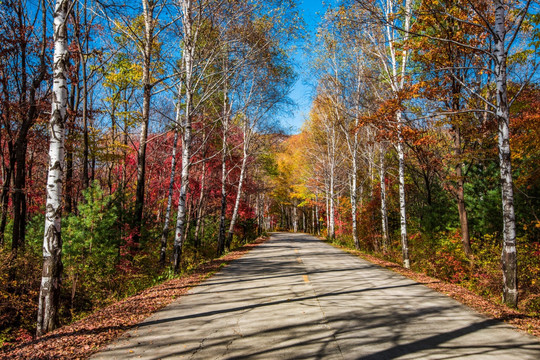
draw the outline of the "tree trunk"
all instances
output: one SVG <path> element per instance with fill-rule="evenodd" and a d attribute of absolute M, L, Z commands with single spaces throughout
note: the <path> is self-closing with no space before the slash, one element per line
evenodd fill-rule
<path fill-rule="evenodd" d="M 257 235 L 259 236 L 261 233 L 261 227 L 262 223 L 261 218 L 260 196 L 259 192 L 258 194 L 257 192 L 256 197 L 255 210 L 257 221 Z"/>
<path fill-rule="evenodd" d="M 357 204 L 358 200 L 357 191 L 357 171 L 358 173 L 357 165 L 357 161 L 355 154 L 352 154 L 352 163 L 353 167 L 352 171 L 351 188 L 351 203 L 352 225 L 352 230 L 354 243 L 356 250 L 360 248 L 357 226 Z"/>
<path fill-rule="evenodd" d="M 198 205 L 197 213 L 196 224 L 194 239 L 195 247 L 199 247 L 201 244 L 200 230 L 203 225 L 204 200 L 204 196 L 206 184 L 205 185 L 206 179 L 206 162 L 203 161 L 202 167 L 201 184 Z"/>
<path fill-rule="evenodd" d="M 152 59 L 152 47 L 154 35 L 154 21 L 153 14 L 155 3 L 148 0 L 142 0 L 144 10 L 143 13 L 145 26 L 144 27 L 145 34 L 144 41 L 142 77 L 143 94 L 142 120 L 137 161 L 137 185 L 136 190 L 134 228 L 135 232 L 134 237 L 134 242 L 138 243 L 141 235 L 144 207 L 145 185 L 146 161 L 146 154 L 148 130 L 149 121 L 152 84 L 150 70 Z"/>
<path fill-rule="evenodd" d="M 67 149 L 66 150 L 66 169 L 65 204 L 65 211 L 68 215 L 73 212 L 73 202 L 74 204 L 72 193 L 73 195 L 73 152 Z M 68 136 L 69 139 L 69 135 Z"/>
<path fill-rule="evenodd" d="M 185 238 L 186 240 L 189 239 L 190 233 L 190 229 L 192 221 L 192 218 L 194 203 L 193 197 L 190 197 L 187 207 L 187 213 L 185 225 Z"/>
<path fill-rule="evenodd" d="M 182 145 L 182 159 L 181 184 L 178 205 L 176 228 L 173 249 L 173 265 L 175 273 L 178 273 L 180 269 L 180 263 L 185 235 L 186 207 L 186 198 L 189 185 L 189 179 L 191 138 L 191 121 L 186 119 L 186 124 L 184 124 L 184 131 Z M 186 112 L 191 110 L 186 105 Z M 186 98 L 191 98 L 191 96 L 186 94 Z M 191 99 L 187 100 L 191 103 Z"/>
<path fill-rule="evenodd" d="M 225 228 L 227 200 L 226 184 L 227 178 L 227 168 L 226 164 L 227 156 L 227 137 L 229 125 L 228 98 L 228 84 L 225 80 L 223 92 L 224 96 L 223 103 L 223 114 L 222 125 L 223 129 L 222 140 L 221 173 L 221 196 L 220 219 L 217 247 L 217 257 L 221 256 L 225 252 L 226 239 Z M 224 72 L 227 73 L 227 65 L 225 59 Z"/>
<path fill-rule="evenodd" d="M 468 222 L 468 216 L 465 204 L 464 187 L 463 169 L 463 165 L 461 159 L 460 159 L 456 167 L 457 186 L 456 193 L 459 217 L 460 222 L 461 236 L 461 240 L 463 249 L 467 257 L 470 258 L 472 257 L 472 252 L 470 244 L 470 238 Z M 460 129 L 454 129 L 454 135 L 453 133 L 454 140 L 455 152 L 457 156 L 461 156 L 461 144 Z"/>
<path fill-rule="evenodd" d="M 192 26 L 193 22 L 192 15 L 192 4 L 191 0 L 182 0 L 184 40 L 184 54 L 185 91 L 186 95 L 185 108 L 185 118 L 183 126 L 182 151 L 182 162 L 181 185 L 178 206 L 177 218 L 173 251 L 173 266 L 175 273 L 179 273 L 183 245 L 185 238 L 185 220 L 186 214 L 185 210 L 186 196 L 189 185 L 189 176 L 191 152 L 191 139 L 192 125 L 191 120 L 193 87 L 192 86 L 194 51 L 194 45 L 192 37 Z"/>
<path fill-rule="evenodd" d="M 13 204 L 13 220 L 12 243 L 12 250 L 13 254 L 17 254 L 18 249 L 24 245 L 25 241 L 26 213 L 26 164 L 27 142 L 27 130 L 29 127 L 27 122 L 25 129 L 21 129 L 15 146 L 16 167 L 14 179 Z M 33 120 L 25 120 L 29 121 L 33 122 Z"/>
<path fill-rule="evenodd" d="M 320 235 L 320 226 L 319 215 L 318 198 L 318 194 L 316 194 L 316 197 L 315 202 L 316 200 L 315 207 L 315 233 L 318 235 Z"/>
<path fill-rule="evenodd" d="M 226 157 L 227 148 L 226 139 L 226 129 L 224 126 L 223 132 L 224 130 L 222 141 L 222 152 L 223 150 L 221 161 L 221 195 L 220 218 L 219 231 L 217 247 L 217 256 L 221 256 L 225 249 L 225 229 L 226 211 L 227 201 L 226 182 L 227 178 Z"/>
<path fill-rule="evenodd" d="M 294 232 L 298 232 L 298 216 L 297 201 L 298 200 L 294 199 L 292 205 L 292 224 L 293 230 Z"/>
<path fill-rule="evenodd" d="M 405 184 L 405 175 L 404 152 L 404 147 L 402 133 L 403 121 L 401 112 L 397 111 L 398 131 L 398 141 L 397 145 L 398 157 L 399 186 L 399 195 L 400 217 L 401 242 L 402 248 L 403 267 L 410 268 L 407 229 L 406 219 Z"/>
<path fill-rule="evenodd" d="M 238 215 L 240 201 L 242 193 L 243 180 L 244 180 L 248 156 L 248 152 L 249 140 L 247 134 L 246 135 L 247 130 L 245 128 L 244 131 L 243 158 L 242 161 L 240 175 L 233 213 L 231 219 L 227 235 L 227 242 L 226 246 L 230 251 L 230 247 L 232 240 L 234 229 Z"/>
<path fill-rule="evenodd" d="M 80 52 L 82 68 L 83 94 L 83 106 L 82 110 L 83 130 L 83 190 L 89 187 L 90 178 L 89 175 L 89 140 L 88 117 L 88 81 L 87 70 L 86 57 Z M 85 15 L 87 10 L 85 9 Z"/>
<path fill-rule="evenodd" d="M 385 155 L 385 149 L 381 145 L 380 162 L 380 181 L 381 203 L 381 208 L 382 230 L 382 247 L 385 253 L 388 249 L 388 219 L 386 197 L 386 191 L 385 174 L 386 172 L 384 159 Z"/>
<path fill-rule="evenodd" d="M 4 173 L 4 177 L 2 193 L 2 213 L 0 221 L 0 245 L 4 245 L 5 232 L 7 221 L 7 217 L 9 209 L 9 195 L 11 187 L 11 180 L 15 165 L 15 160 L 12 143 L 8 141 L 9 155 L 9 166 Z"/>
<path fill-rule="evenodd" d="M 495 45 L 496 67 L 495 71 L 496 77 L 496 113 L 498 120 L 498 143 L 499 153 L 503 219 L 503 244 L 501 257 L 503 273 L 503 302 L 513 307 L 517 306 L 518 299 L 517 266 L 516 238 L 512 171 L 511 166 L 511 158 L 509 124 L 509 111 L 507 85 L 507 53 L 505 47 L 505 37 L 506 33 L 504 4 L 499 0 L 494 1 L 495 7 Z"/>
<path fill-rule="evenodd" d="M 67 77 L 66 68 L 68 52 L 67 47 L 67 13 L 69 6 L 69 0 L 59 0 L 55 3 L 54 20 L 54 47 L 52 113 L 49 124 L 50 141 L 49 150 L 49 166 L 47 182 L 47 193 L 44 240 L 43 245 L 43 268 L 38 308 L 37 325 L 37 337 L 57 327 L 57 319 L 59 303 L 62 267 L 61 254 L 62 250 L 61 229 L 61 218 L 64 148 L 64 127 L 66 118 L 67 100 Z"/>
<path fill-rule="evenodd" d="M 334 200 L 334 173 L 333 169 L 332 169 L 330 177 L 329 192 L 329 217 L 328 236 L 330 239 L 334 239 L 335 235 L 335 221 Z"/>
<path fill-rule="evenodd" d="M 170 217 L 172 205 L 173 192 L 174 186 L 174 182 L 176 163 L 176 157 L 178 137 L 179 135 L 178 127 L 175 123 L 175 128 L 171 158 L 171 170 L 168 193 L 167 205 L 165 215 L 164 224 L 162 232 L 161 240 L 160 257 L 160 262 L 162 266 L 165 264 L 166 257 L 167 241 L 169 230 Z M 176 118 L 176 122 L 178 123 L 180 115 L 180 107 L 181 106 L 177 105 Z"/>

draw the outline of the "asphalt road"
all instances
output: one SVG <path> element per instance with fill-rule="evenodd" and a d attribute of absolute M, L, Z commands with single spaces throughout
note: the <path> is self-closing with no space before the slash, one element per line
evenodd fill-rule
<path fill-rule="evenodd" d="M 177 301 L 149 318 L 91 359 L 380 359 L 540 359 L 540 342 L 532 336 L 519 332 L 510 326 L 479 314 L 448 297 L 395 273 L 345 253 L 307 235 L 300 234 L 276 233 L 268 241 L 233 263 Z"/>

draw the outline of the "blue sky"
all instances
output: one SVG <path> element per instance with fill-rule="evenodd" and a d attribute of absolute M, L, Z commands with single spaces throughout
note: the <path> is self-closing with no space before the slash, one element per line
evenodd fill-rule
<path fill-rule="evenodd" d="M 312 90 L 311 86 L 307 85 L 305 81 L 308 81 L 306 71 L 308 68 L 307 60 L 304 54 L 304 49 L 299 49 L 295 55 L 295 60 L 297 67 L 298 79 L 290 95 L 291 99 L 296 102 L 297 106 L 292 115 L 283 119 L 282 122 L 285 128 L 290 128 L 291 133 L 298 133 L 306 117 L 308 116 L 311 104 L 311 96 Z M 324 6 L 322 0 L 297 0 L 306 25 L 306 32 L 308 37 L 313 37 L 316 31 L 317 25 L 324 10 Z"/>

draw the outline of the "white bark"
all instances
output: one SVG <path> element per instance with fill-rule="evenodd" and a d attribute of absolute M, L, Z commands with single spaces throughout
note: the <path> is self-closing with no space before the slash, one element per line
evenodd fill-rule
<path fill-rule="evenodd" d="M 335 124 L 331 123 L 331 119 L 327 125 L 327 147 L 329 166 L 329 182 L 328 186 L 329 190 L 328 195 L 329 208 L 327 208 L 328 212 L 329 221 L 328 226 L 328 238 L 333 239 L 335 236 L 335 199 L 336 155 L 337 157 L 336 151 L 337 141 L 335 129 Z"/>
<path fill-rule="evenodd" d="M 169 227 L 172 204 L 176 163 L 177 144 L 179 135 L 178 127 L 178 123 L 180 119 L 180 107 L 177 103 L 176 115 L 176 119 L 174 135 L 172 152 L 171 157 L 171 171 L 170 176 L 168 193 L 167 204 L 165 215 L 164 224 L 162 232 L 161 242 L 160 257 L 160 261 L 163 265 L 165 263 L 167 240 L 169 233 Z"/>
<path fill-rule="evenodd" d="M 335 236 L 335 206 L 334 201 L 335 193 L 334 195 L 335 190 L 334 183 L 334 177 L 333 166 L 330 178 L 329 191 L 329 216 L 328 237 L 332 240 Z"/>
<path fill-rule="evenodd" d="M 396 96 L 404 88 L 405 80 L 405 73 L 408 61 L 408 50 L 404 48 L 400 60 L 396 55 L 395 42 L 397 41 L 396 36 L 396 28 L 392 25 L 394 15 L 392 12 L 395 4 L 394 0 L 388 0 L 385 15 L 388 22 L 386 30 L 391 67 L 391 73 L 387 74 L 393 91 Z M 405 189 L 404 146 L 402 132 L 404 124 L 402 112 L 397 110 L 396 114 L 398 142 L 397 140 L 398 164 L 399 184 L 400 220 L 401 239 L 403 262 L 403 267 L 410 268 L 406 216 Z M 411 18 L 411 0 L 405 0 L 405 14 L 402 27 L 404 31 L 403 40 L 404 42 L 408 41 Z M 381 66 L 387 70 L 386 63 Z"/>
<path fill-rule="evenodd" d="M 298 232 L 298 216 L 297 199 L 293 200 L 292 208 L 293 224 L 293 230 L 294 232 Z"/>
<path fill-rule="evenodd" d="M 49 166 L 47 180 L 47 193 L 43 247 L 43 268 L 38 307 L 37 328 L 37 335 L 39 336 L 54 329 L 57 325 L 62 267 L 61 256 L 62 251 L 61 228 L 62 194 L 64 159 L 64 140 L 65 132 L 64 128 L 66 117 L 68 95 L 67 90 L 67 58 L 68 54 L 67 43 L 67 21 L 69 5 L 69 0 L 59 0 L 55 3 L 54 20 L 54 48 L 52 106 L 49 127 L 50 140 L 49 149 Z"/>
<path fill-rule="evenodd" d="M 398 126 L 398 141 L 397 145 L 398 159 L 399 198 L 400 216 L 401 241 L 402 249 L 403 266 L 406 268 L 410 268 L 409 252 L 408 247 L 407 225 L 406 222 L 405 181 L 404 149 L 403 139 L 401 131 L 403 126 L 401 113 L 399 110 L 397 114 Z"/>
<path fill-rule="evenodd" d="M 226 121 L 225 119 L 223 126 L 222 148 L 221 169 L 221 198 L 220 221 L 218 239 L 217 254 L 218 256 L 222 255 L 225 249 L 225 223 L 227 194 L 226 190 L 227 172 L 226 162 L 227 152 L 227 128 Z"/>
<path fill-rule="evenodd" d="M 381 208 L 382 230 L 382 245 L 383 251 L 387 252 L 388 246 L 388 217 L 387 213 L 386 192 L 385 173 L 386 173 L 384 157 L 385 157 L 385 151 L 384 146 L 381 145 L 380 154 L 380 186 Z"/>
<path fill-rule="evenodd" d="M 146 163 L 146 154 L 148 129 L 150 114 L 150 108 L 152 84 L 151 73 L 152 51 L 153 46 L 155 21 L 154 16 L 155 1 L 146 0 L 142 0 L 144 23 L 144 44 L 141 49 L 143 58 L 142 65 L 143 103 L 141 129 L 138 152 L 136 197 L 135 206 L 135 229 L 138 230 L 135 234 L 136 239 L 140 238 L 144 207 Z"/>
<path fill-rule="evenodd" d="M 503 270 L 503 302 L 516 307 L 518 301 L 517 278 L 517 264 L 515 218 L 514 207 L 513 182 L 511 164 L 511 159 L 509 125 L 509 111 L 507 85 L 507 51 L 505 47 L 506 26 L 505 22 L 506 18 L 505 10 L 502 1 L 495 1 L 495 49 L 496 63 L 495 67 L 496 81 L 496 112 L 498 120 L 498 139 L 502 200 L 503 222 L 503 244 L 501 258 Z"/>
<path fill-rule="evenodd" d="M 248 151 L 249 143 L 251 138 L 250 131 L 245 123 L 243 129 L 243 139 L 244 137 L 243 146 L 243 155 L 239 180 L 235 202 L 233 212 L 230 223 L 227 235 L 227 243 L 229 247 L 231 243 L 235 225 L 238 216 L 239 206 L 241 198 L 242 192 L 243 182 L 245 175 L 248 157 Z"/>
<path fill-rule="evenodd" d="M 329 194 L 330 192 L 327 180 L 325 178 L 325 195 L 326 209 L 325 207 L 326 213 L 326 219 L 327 233 L 327 237 L 329 233 L 330 221 L 330 202 L 329 200 L 330 196 Z"/>
<path fill-rule="evenodd" d="M 199 198 L 198 203 L 197 215 L 195 232 L 194 237 L 194 243 L 197 248 L 201 245 L 201 241 L 202 235 L 200 234 L 201 224 L 204 228 L 203 218 L 204 210 L 204 201 L 206 182 L 206 162 L 203 162 L 202 167 L 202 172 Z"/>
<path fill-rule="evenodd" d="M 320 226 L 319 215 L 318 198 L 318 194 L 316 194 L 315 211 L 315 226 L 314 233 L 317 233 L 315 234 L 320 235 Z"/>
<path fill-rule="evenodd" d="M 360 92 L 361 86 L 360 70 L 358 72 L 356 91 L 357 99 L 357 112 L 354 123 L 354 135 L 350 136 L 350 129 L 342 127 L 342 129 L 346 139 L 350 156 L 352 171 L 351 177 L 350 194 L 351 206 L 353 239 L 356 249 L 360 249 L 360 244 L 358 236 L 357 223 L 358 195 L 358 158 L 359 138 L 358 131 L 360 111 L 360 100 L 361 96 Z"/>
<path fill-rule="evenodd" d="M 182 158 L 181 185 L 178 206 L 177 218 L 173 254 L 173 265 L 175 273 L 179 271 L 183 245 L 185 238 L 186 204 L 186 197 L 189 186 L 189 175 L 191 156 L 191 148 L 192 124 L 191 120 L 193 87 L 193 66 L 195 45 L 193 41 L 192 30 L 193 23 L 192 14 L 192 0 L 181 0 L 181 5 L 183 13 L 184 45 L 185 47 L 183 52 L 185 77 L 184 85 L 185 91 L 185 114 L 182 126 L 183 131 L 182 144 Z"/>
<path fill-rule="evenodd" d="M 225 223 L 226 219 L 227 197 L 226 184 L 228 175 L 226 162 L 228 153 L 228 148 L 227 137 L 229 129 L 230 113 L 229 114 L 230 105 L 228 101 L 228 93 L 229 89 L 227 79 L 224 83 L 223 96 L 224 94 L 223 104 L 222 127 L 223 134 L 222 135 L 222 140 L 221 173 L 221 200 L 220 219 L 217 249 L 217 254 L 218 256 L 222 255 L 225 250 L 226 245 Z M 227 60 L 225 60 L 225 75 L 228 71 L 228 67 Z"/>
<path fill-rule="evenodd" d="M 351 203 L 352 225 L 352 230 L 354 243 L 356 248 L 359 249 L 360 245 L 358 236 L 357 223 L 357 205 L 358 201 L 357 190 L 357 166 L 356 157 L 355 155 L 352 161 L 353 165 L 352 173 L 351 188 Z"/>

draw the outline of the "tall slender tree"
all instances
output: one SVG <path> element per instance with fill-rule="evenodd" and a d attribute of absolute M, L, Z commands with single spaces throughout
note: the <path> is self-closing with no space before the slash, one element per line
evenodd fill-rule
<path fill-rule="evenodd" d="M 64 144 L 66 115 L 68 97 L 67 90 L 67 58 L 68 54 L 67 43 L 67 20 L 71 5 L 70 0 L 59 0 L 55 2 L 53 35 L 54 43 L 53 78 L 53 89 L 51 105 L 51 117 L 49 123 L 50 142 L 49 147 L 49 165 L 47 181 L 47 196 L 45 220 L 45 230 L 43 244 L 43 268 L 38 308 L 37 327 L 36 331 L 38 336 L 54 329 L 58 323 L 58 317 L 62 264 L 61 256 L 62 252 L 61 224 L 62 202 L 62 191 L 64 171 Z"/>

